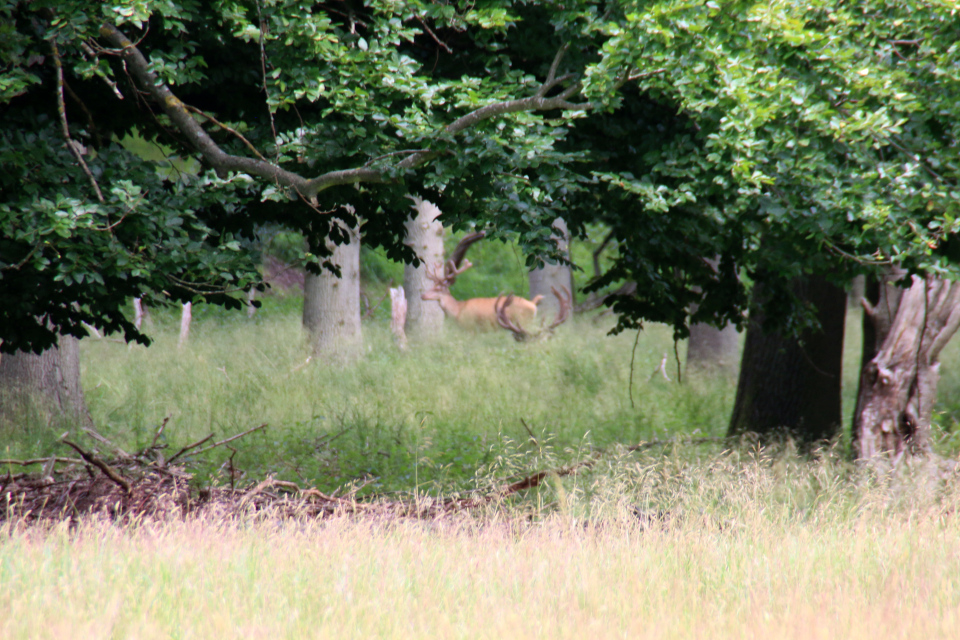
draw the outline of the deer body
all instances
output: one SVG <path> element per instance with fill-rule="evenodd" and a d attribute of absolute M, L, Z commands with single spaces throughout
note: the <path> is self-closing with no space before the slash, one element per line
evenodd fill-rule
<path fill-rule="evenodd" d="M 456 321 L 459 326 L 469 329 L 483 331 L 492 331 L 499 328 L 497 317 L 497 304 L 499 300 L 502 304 L 502 298 L 475 298 L 464 300 L 458 300 L 445 290 L 436 288 L 422 294 L 423 300 L 437 300 L 446 315 Z M 521 298 L 514 298 L 513 302 L 505 311 L 511 321 L 521 326 L 527 325 L 535 319 L 537 311 L 537 305 L 543 296 L 537 296 L 532 300 Z"/>

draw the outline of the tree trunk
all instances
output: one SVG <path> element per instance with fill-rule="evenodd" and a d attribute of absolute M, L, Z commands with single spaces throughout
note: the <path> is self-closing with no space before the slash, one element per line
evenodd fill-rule
<path fill-rule="evenodd" d="M 687 345 L 686 368 L 687 375 L 694 375 L 698 373 L 717 374 L 728 374 L 734 371 L 738 363 L 737 359 L 739 354 L 739 334 L 735 325 L 727 325 L 722 328 L 703 323 L 695 323 L 690 326 L 690 334 Z M 719 259 L 715 257 L 706 260 L 716 272 L 718 267 Z M 697 311 L 698 305 L 693 305 L 690 310 L 691 316 Z"/>
<path fill-rule="evenodd" d="M 351 360 L 358 356 L 362 347 L 359 264 L 360 260 L 360 240 L 359 227 L 345 228 L 350 239 L 347 244 L 335 245 L 330 241 L 326 241 L 333 252 L 329 259 L 331 263 L 338 265 L 341 273 L 339 278 L 326 269 L 318 276 L 307 271 L 304 283 L 303 325 L 316 357 L 339 362 Z"/>
<path fill-rule="evenodd" d="M 817 276 L 795 283 L 799 295 L 815 307 L 821 329 L 805 331 L 799 339 L 762 331 L 762 291 L 755 291 L 752 317 L 749 323 L 742 357 L 737 393 L 728 435 L 733 437 L 749 433 L 757 434 L 764 440 L 790 435 L 806 446 L 836 437 L 841 423 L 841 381 L 846 297 L 844 291 Z"/>
<path fill-rule="evenodd" d="M 704 323 L 694 323 L 690 328 L 686 361 L 686 370 L 688 375 L 694 374 L 698 372 L 713 373 L 733 372 L 737 364 L 739 336 L 735 325 L 728 325 L 721 329 Z"/>
<path fill-rule="evenodd" d="M 410 196 L 414 203 L 413 207 L 417 215 L 406 222 L 406 244 L 412 247 L 422 262 L 420 266 L 416 268 L 409 264 L 405 266 L 403 287 L 407 306 L 406 331 L 411 338 L 423 340 L 441 335 L 444 325 L 444 314 L 438 301 L 432 300 L 422 300 L 421 294 L 432 288 L 432 284 L 426 276 L 426 268 L 435 269 L 444 262 L 444 248 L 443 243 L 444 233 L 443 224 L 436 219 L 442 213 L 435 205 L 418 197 Z"/>
<path fill-rule="evenodd" d="M 178 348 L 183 348 L 189 338 L 189 335 L 192 322 L 192 302 L 187 302 L 182 304 L 181 315 L 180 330 L 178 344 Z"/>
<path fill-rule="evenodd" d="M 88 411 L 80 381 L 79 340 L 71 336 L 60 335 L 59 346 L 51 348 L 39 354 L 21 352 L 0 356 L 0 424 L 34 424 L 38 423 L 55 424 L 59 427 L 92 426 L 92 420 Z"/>
<path fill-rule="evenodd" d="M 921 453 L 930 449 L 930 425 L 939 377 L 939 354 L 960 326 L 960 284 L 933 277 L 921 278 L 913 275 L 909 289 L 899 288 L 893 283 L 903 277 L 903 271 L 889 273 L 883 282 L 870 287 L 867 293 L 872 300 L 864 302 L 864 354 L 853 426 L 853 437 L 856 455 L 863 460 L 887 453 L 896 463 L 906 452 Z"/>
<path fill-rule="evenodd" d="M 568 265 L 553 263 L 547 263 L 543 267 L 533 270 L 529 274 L 529 296 L 531 300 L 538 295 L 543 295 L 543 300 L 538 306 L 538 318 L 551 318 L 557 314 L 560 308 L 559 302 L 552 291 L 553 287 L 573 293 L 573 283 L 571 270 Z M 558 218 L 552 225 L 555 232 L 553 236 L 557 243 L 559 250 L 565 257 L 569 258 L 569 232 L 564 219 Z"/>

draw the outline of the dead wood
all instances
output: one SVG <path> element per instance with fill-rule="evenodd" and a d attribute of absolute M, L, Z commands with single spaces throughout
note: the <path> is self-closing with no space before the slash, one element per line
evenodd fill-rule
<path fill-rule="evenodd" d="M 25 524 L 65 520 L 74 523 L 81 517 L 97 516 L 120 522 L 134 521 L 147 517 L 166 519 L 210 514 L 217 517 L 321 518 L 337 514 L 392 520 L 400 518 L 434 519 L 496 505 L 508 497 L 541 486 L 547 478 L 571 476 L 592 468 L 613 450 L 598 449 L 576 464 L 540 471 L 507 481 L 494 489 L 469 496 L 438 498 L 425 497 L 389 499 L 384 496 L 357 499 L 356 490 L 343 497 L 329 494 L 270 476 L 246 487 L 234 487 L 232 455 L 230 461 L 231 487 L 215 486 L 197 487 L 185 467 L 170 464 L 175 458 L 190 450 L 195 456 L 264 428 L 264 424 L 201 448 L 212 436 L 185 447 L 167 462 L 157 462 L 158 454 L 167 445 L 157 445 L 164 422 L 158 428 L 151 446 L 127 458 L 103 459 L 65 438 L 60 441 L 76 450 L 82 459 L 52 457 L 39 459 L 2 461 L 12 465 L 45 464 L 41 474 L 0 474 L 0 522 L 10 520 Z M 637 451 L 659 445 L 719 442 L 719 438 L 692 438 L 639 443 L 619 451 Z M 55 470 L 54 462 L 69 463 Z M 100 469 L 101 474 L 91 471 L 91 466 Z"/>

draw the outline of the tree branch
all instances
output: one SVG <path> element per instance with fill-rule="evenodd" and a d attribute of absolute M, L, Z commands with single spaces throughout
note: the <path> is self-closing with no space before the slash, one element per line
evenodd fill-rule
<path fill-rule="evenodd" d="M 234 155 L 224 152 L 203 129 L 190 113 L 192 108 L 184 104 L 149 68 L 147 60 L 135 44 L 113 25 L 105 24 L 100 27 L 100 36 L 118 50 L 129 70 L 204 158 L 219 173 L 238 171 L 272 181 L 292 189 L 305 199 L 315 204 L 317 193 L 334 186 L 361 183 L 385 183 L 389 179 L 382 171 L 364 166 L 359 168 L 331 171 L 310 179 L 282 168 L 266 160 Z M 506 101 L 483 106 L 459 118 L 443 129 L 448 134 L 456 134 L 482 121 L 511 113 L 559 109 L 571 111 L 587 110 L 593 107 L 592 102 L 574 103 L 569 100 L 581 90 L 581 84 L 576 81 L 552 97 L 546 97 L 553 88 L 575 79 L 571 73 L 557 78 L 555 73 L 569 45 L 564 45 L 556 55 L 546 80 L 532 97 Z M 413 153 L 397 164 L 397 168 L 405 170 L 414 168 L 436 157 L 437 152 L 425 150 Z"/>
<path fill-rule="evenodd" d="M 51 40 L 50 45 L 56 73 L 57 85 L 57 107 L 62 130 L 67 146 L 77 160 L 90 182 L 100 203 L 104 203 L 105 201 L 99 186 L 96 180 L 84 159 L 80 150 L 81 146 L 71 138 L 65 110 L 65 102 L 63 93 L 64 83 L 61 58 L 55 41 Z"/>

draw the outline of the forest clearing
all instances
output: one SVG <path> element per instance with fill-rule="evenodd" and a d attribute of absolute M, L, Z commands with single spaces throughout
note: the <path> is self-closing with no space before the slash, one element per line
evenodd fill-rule
<path fill-rule="evenodd" d="M 12 637 L 960 637 L 960 290 L 960 1 L 688 0 L 223 0 L 14 0 L 0 4 L 0 638 Z"/>
<path fill-rule="evenodd" d="M 638 339 L 630 398 L 631 335 L 606 336 L 610 317 L 582 316 L 549 341 L 519 345 L 505 332 L 476 336 L 449 326 L 443 342 L 404 353 L 395 348 L 383 319 L 367 322 L 368 352 L 346 370 L 302 365 L 306 355 L 289 299 L 267 299 L 256 317 L 200 309 L 189 345 L 177 348 L 177 316 L 154 312 L 156 343 L 148 349 L 96 338 L 83 341 L 85 391 L 100 433 L 121 449 L 136 452 L 150 445 L 161 422 L 168 420 L 160 439 L 167 457 L 212 432 L 217 442 L 265 421 L 268 427 L 196 457 L 184 454 L 176 464 L 206 482 L 229 488 L 228 469 L 239 470 L 236 487 L 248 492 L 267 476 L 360 504 L 317 515 L 289 485 L 264 488 L 276 500 L 225 503 L 184 515 L 180 510 L 113 519 L 107 515 L 33 524 L 11 516 L 0 522 L 0 606 L 5 612 L 0 628 L 4 638 L 85 637 L 208 637 L 230 632 L 246 637 L 658 637 L 951 637 L 960 627 L 960 478 L 918 461 L 891 472 L 852 464 L 841 442 L 809 456 L 785 447 L 727 446 L 724 440 L 735 383 L 730 377 L 678 380 L 672 359 L 665 378 L 658 365 L 674 348 L 665 328 L 652 326 Z M 957 460 L 956 400 L 960 395 L 956 345 L 946 353 L 936 432 L 937 454 Z M 569 468 L 599 453 L 595 465 L 472 508 L 440 512 L 437 499 L 458 495 L 469 500 L 539 471 Z M 55 443 L 58 432 L 3 433 L 8 452 L 22 458 L 71 449 Z M 848 359 L 858 356 L 857 323 L 850 322 Z M 83 435 L 84 447 L 108 449 Z"/>

